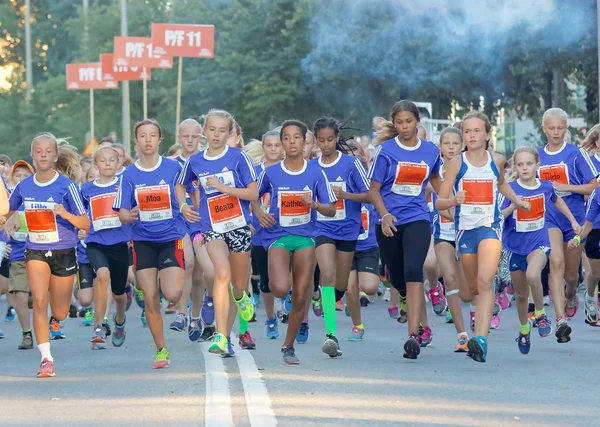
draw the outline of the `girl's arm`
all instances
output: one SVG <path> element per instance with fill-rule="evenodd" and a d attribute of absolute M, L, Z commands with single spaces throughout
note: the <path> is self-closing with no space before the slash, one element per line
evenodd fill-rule
<path fill-rule="evenodd" d="M 584 195 L 590 195 L 598 186 L 598 182 L 596 177 L 585 184 L 579 185 L 573 185 L 557 183 L 553 183 L 553 184 L 557 191 L 562 192 L 569 192 Z"/>
<path fill-rule="evenodd" d="M 564 201 L 560 196 L 557 196 L 556 200 L 554 203 L 557 209 L 562 213 L 569 219 L 571 225 L 576 234 L 580 234 L 581 227 L 572 214 L 570 210 Z M 580 238 L 582 239 L 586 238 L 580 235 Z"/>
<path fill-rule="evenodd" d="M 436 201 L 436 207 L 440 212 L 446 210 L 464 202 L 464 191 L 457 192 L 456 196 L 452 196 L 452 190 L 456 180 L 456 177 L 460 169 L 462 162 L 461 156 L 457 156 L 445 165 L 445 175 L 444 179 L 441 183 L 438 193 L 438 197 Z"/>

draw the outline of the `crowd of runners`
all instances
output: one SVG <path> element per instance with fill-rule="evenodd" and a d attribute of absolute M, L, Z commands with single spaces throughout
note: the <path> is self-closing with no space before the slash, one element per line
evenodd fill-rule
<path fill-rule="evenodd" d="M 123 346 L 131 321 L 126 312 L 134 300 L 142 308 L 141 323 L 149 329 L 157 349 L 152 368 L 168 368 L 170 357 L 163 329 L 163 304 L 173 318 L 169 329 L 187 333 L 190 341 L 211 341 L 209 352 L 233 357 L 234 324 L 240 349 L 257 349 L 248 327 L 259 307 L 265 308 L 267 339 L 279 339 L 280 322 L 287 324 L 282 344 L 283 362 L 292 365 L 299 363 L 295 345 L 308 341 L 310 310 L 318 322 L 323 316 L 326 328 L 322 351 L 331 358 L 343 355 L 335 312 L 345 310 L 353 325 L 345 340 L 360 341 L 366 332 L 360 312 L 377 292 L 387 295 L 389 316 L 409 327 L 403 357 L 414 360 L 433 340 L 427 307 L 454 325 L 458 340 L 453 350 L 485 363 L 488 350 L 488 333 L 499 326 L 499 313 L 515 300 L 520 326 L 515 333 L 518 351 L 529 354 L 533 327 L 543 339 L 554 333 L 559 344 L 571 341 L 569 320 L 578 311 L 577 285 L 585 282 L 585 323 L 598 324 L 598 282 L 600 278 L 600 193 L 596 193 L 600 157 L 599 126 L 592 127 L 579 147 L 567 141 L 567 114 L 558 108 L 547 110 L 542 119 L 547 143 L 540 148 L 518 147 L 510 161 L 493 151 L 491 122 L 477 110 L 442 131 L 437 142 L 428 142 L 417 105 L 404 99 L 392 107 L 389 120 L 376 117 L 371 145 L 344 136 L 344 128 L 335 118 L 321 117 L 311 127 L 292 119 L 245 145 L 241 129 L 230 112 L 210 109 L 202 125 L 192 118 L 180 123 L 176 143 L 164 158 L 159 152 L 163 136 L 160 124 L 151 119 L 138 122 L 134 129 L 136 159 L 132 159 L 121 144 L 103 139 L 92 158 L 82 158 L 73 146 L 49 133 L 36 135 L 31 144 L 32 164 L 0 156 L 4 190 L 0 191 L 2 238 L 0 245 L 0 290 L 8 295 L 7 321 L 19 319 L 23 334 L 19 350 L 34 349 L 33 331 L 41 359 L 37 377 L 55 376 L 50 341 L 65 338 L 62 326 L 68 317 L 79 317 L 90 330 L 92 350 Z M 469 316 L 462 313 L 461 302 L 470 303 Z M 555 317 L 544 311 L 552 302 Z"/>

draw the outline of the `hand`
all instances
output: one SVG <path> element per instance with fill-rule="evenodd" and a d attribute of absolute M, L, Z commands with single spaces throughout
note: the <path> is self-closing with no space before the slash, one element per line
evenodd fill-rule
<path fill-rule="evenodd" d="M 181 213 L 188 222 L 192 223 L 199 222 L 201 218 L 199 214 L 190 206 L 186 204 L 184 205 L 183 205 L 181 209 Z"/>
<path fill-rule="evenodd" d="M 78 230 L 78 239 L 80 240 L 84 240 L 87 235 L 87 232 L 84 230 L 80 230 L 82 229 Z"/>
<path fill-rule="evenodd" d="M 346 199 L 346 194 L 348 194 L 344 191 L 342 186 L 335 185 L 333 186 L 332 187 L 332 191 L 338 200 Z"/>
<path fill-rule="evenodd" d="M 456 192 L 454 199 L 455 199 L 455 204 L 458 205 L 462 205 L 466 200 L 466 192 L 463 190 Z"/>
<path fill-rule="evenodd" d="M 264 212 L 265 211 L 261 211 L 261 212 L 256 214 L 260 224 L 263 228 L 269 228 L 275 225 L 276 223 L 275 219 L 273 214 Z"/>
<path fill-rule="evenodd" d="M 558 182 L 552 182 L 553 185 L 556 191 L 561 192 L 567 192 L 567 184 L 563 184 Z"/>
<path fill-rule="evenodd" d="M 7 220 L 5 216 L 0 216 L 0 227 L 3 227 L 6 223 Z"/>
<path fill-rule="evenodd" d="M 129 211 L 129 223 L 131 223 L 137 220 L 138 220 L 139 214 L 139 207 L 136 206 Z"/>
<path fill-rule="evenodd" d="M 306 193 L 303 193 L 301 197 L 304 204 L 312 209 L 316 209 L 318 208 L 318 204 L 313 200 L 310 194 Z"/>
<path fill-rule="evenodd" d="M 396 217 L 390 214 L 385 214 L 382 220 L 382 231 L 385 237 L 392 237 L 397 230 L 393 223 L 397 221 Z"/>
<path fill-rule="evenodd" d="M 522 196 L 516 196 L 515 201 L 514 203 L 517 209 L 520 209 L 528 213 L 530 210 L 531 205 L 528 201 L 524 201 Z"/>
<path fill-rule="evenodd" d="M 59 216 L 64 219 L 68 220 L 68 216 L 71 215 L 64 207 L 62 204 L 57 204 L 59 203 L 55 204 L 54 209 L 55 215 Z"/>
<path fill-rule="evenodd" d="M 576 239 L 571 239 L 568 243 L 568 249 L 572 250 L 577 248 L 580 244 Z"/>
<path fill-rule="evenodd" d="M 579 235 L 581 231 L 582 227 L 576 222 L 572 222 L 571 224 L 572 228 L 577 236 L 578 235 Z"/>
<path fill-rule="evenodd" d="M 5 258 L 8 259 L 12 251 L 12 245 L 8 244 L 6 246 Z"/>
<path fill-rule="evenodd" d="M 226 194 L 227 192 L 228 186 L 222 183 L 219 179 L 214 176 L 211 176 L 207 178 L 206 182 L 206 186 L 208 187 L 212 187 L 218 191 L 218 192 Z"/>

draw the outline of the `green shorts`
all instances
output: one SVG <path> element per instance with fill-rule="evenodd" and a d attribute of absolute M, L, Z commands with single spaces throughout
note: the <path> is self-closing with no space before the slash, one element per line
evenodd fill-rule
<path fill-rule="evenodd" d="M 315 243 L 312 238 L 290 234 L 282 237 L 277 240 L 270 245 L 269 249 L 276 247 L 282 248 L 289 252 L 293 252 L 301 250 L 310 247 L 314 247 Z"/>

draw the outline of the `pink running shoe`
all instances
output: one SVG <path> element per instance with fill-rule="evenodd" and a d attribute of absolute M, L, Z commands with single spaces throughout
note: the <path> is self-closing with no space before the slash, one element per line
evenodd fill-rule
<path fill-rule="evenodd" d="M 505 310 L 511 306 L 511 303 L 506 291 L 506 287 L 504 290 L 497 295 L 496 299 L 502 310 Z"/>
<path fill-rule="evenodd" d="M 444 290 L 443 285 L 439 282 L 437 282 L 437 287 L 430 289 L 428 293 L 429 300 L 432 302 L 433 310 L 436 315 L 440 316 L 444 315 L 447 308 L 447 302 L 446 298 L 444 294 Z"/>
<path fill-rule="evenodd" d="M 53 361 L 51 361 L 47 358 L 44 358 L 41 363 L 40 367 L 37 373 L 37 378 L 46 378 L 53 377 L 55 376 L 54 367 Z"/>
<path fill-rule="evenodd" d="M 432 342 L 433 338 L 433 335 L 431 329 L 427 326 L 423 328 L 423 332 L 420 336 L 421 341 L 420 346 L 420 347 L 424 348 L 430 346 Z"/>
<path fill-rule="evenodd" d="M 565 306 L 565 315 L 569 318 L 573 318 L 575 315 L 578 309 L 579 305 L 579 299 L 577 295 L 575 295 L 574 298 L 570 299 L 566 299 Z"/>
<path fill-rule="evenodd" d="M 494 315 L 493 314 L 490 324 L 490 329 L 499 329 L 500 325 L 500 318 L 498 314 Z"/>
<path fill-rule="evenodd" d="M 394 307 L 392 308 L 388 308 L 388 311 L 390 318 L 394 319 L 398 319 L 399 315 L 399 311 L 398 307 Z"/>

